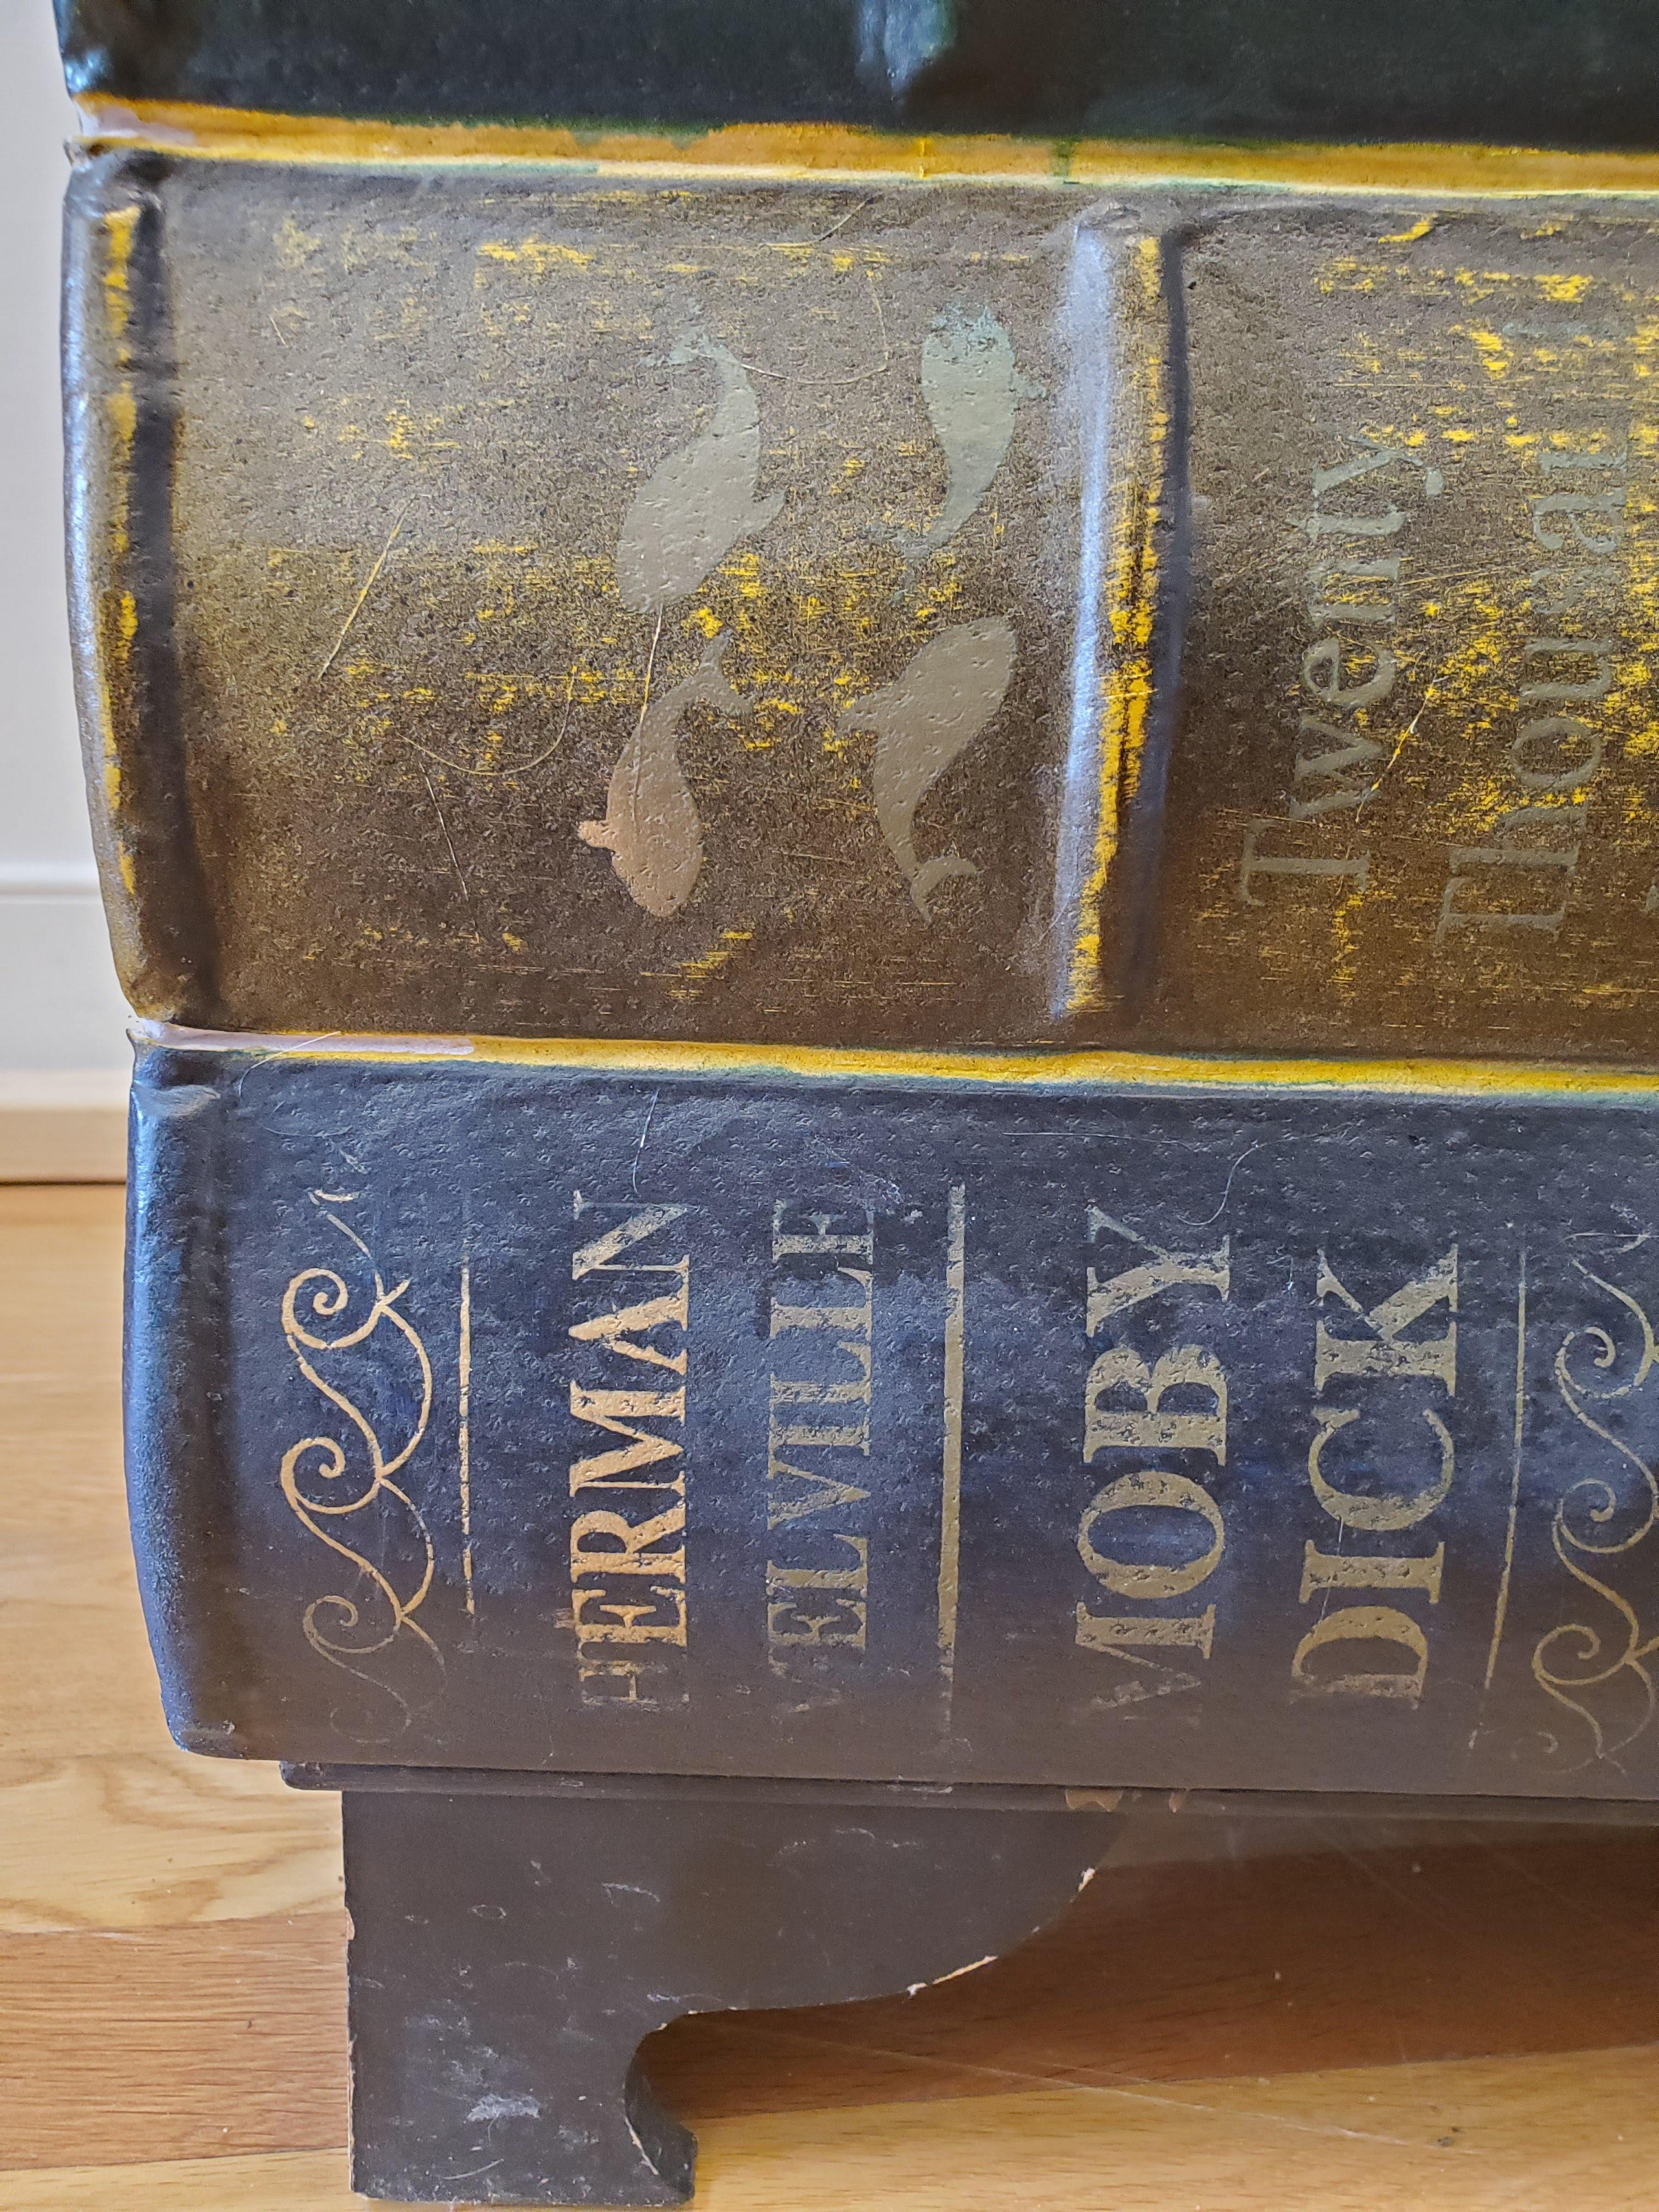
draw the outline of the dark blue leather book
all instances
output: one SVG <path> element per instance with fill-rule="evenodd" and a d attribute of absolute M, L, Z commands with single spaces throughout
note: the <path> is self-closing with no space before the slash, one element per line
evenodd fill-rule
<path fill-rule="evenodd" d="M 191 1748 L 323 1764 L 1160 1788 L 1364 1790 L 1628 1800 L 1659 1795 L 1654 1562 L 1659 1407 L 1651 1207 L 1659 1127 L 1655 1079 L 1311 1065 L 434 1042 L 279 1050 L 173 1032 L 141 1051 L 134 1098 L 130 1358 L 132 1504 L 148 1613 L 174 1732 Z"/>
<path fill-rule="evenodd" d="M 926 131 L 1153 133 L 1258 137 L 1489 139 L 1529 145 L 1653 145 L 1650 90 L 1659 41 L 1652 11 L 1637 0 L 1399 1 L 1388 10 L 1338 0 L 613 0 L 597 10 L 573 0 L 57 0 L 68 80 L 77 94 L 337 116 L 640 121 L 679 125 L 765 120 L 899 125 Z"/>

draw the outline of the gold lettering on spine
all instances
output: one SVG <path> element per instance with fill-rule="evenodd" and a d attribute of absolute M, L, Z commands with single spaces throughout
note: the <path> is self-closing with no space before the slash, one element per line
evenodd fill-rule
<path fill-rule="evenodd" d="M 1085 1461 L 1091 1461 L 1098 1449 L 1112 1447 L 1138 1450 L 1194 1449 L 1206 1452 L 1224 1465 L 1227 1388 L 1225 1376 L 1213 1354 L 1195 1346 L 1183 1346 L 1160 1356 L 1150 1369 L 1136 1352 L 1124 1346 L 1102 1353 L 1091 1366 L 1085 1389 Z M 1171 1391 L 1195 1388 L 1209 1402 L 1202 1411 L 1164 1412 L 1164 1401 Z M 1104 1402 L 1108 1396 L 1127 1388 L 1140 1400 L 1141 1410 L 1108 1409 Z"/>
<path fill-rule="evenodd" d="M 685 1391 L 591 1390 L 571 1382 L 569 1408 L 573 1417 L 631 1441 L 627 1447 L 587 1455 L 572 1462 L 569 1475 L 572 1495 L 590 1486 L 601 1485 L 607 1490 L 656 1490 L 665 1486 L 684 1489 L 683 1475 L 677 1474 L 673 1483 L 622 1481 L 617 1478 L 632 1470 L 682 1455 L 681 1442 L 653 1429 L 633 1426 L 635 1421 L 659 1419 L 684 1425 Z"/>
<path fill-rule="evenodd" d="M 1334 1376 L 1430 1376 L 1440 1382 L 1450 1395 L 1455 1389 L 1457 1283 L 1457 1250 L 1454 1246 L 1441 1260 L 1369 1310 L 1341 1284 L 1322 1250 L 1316 1293 L 1322 1302 L 1335 1297 L 1362 1322 L 1361 1335 L 1336 1334 L 1322 1316 L 1316 1326 L 1315 1394 L 1318 1395 Z M 1408 1341 L 1403 1332 L 1444 1304 L 1449 1315 L 1443 1335 L 1423 1341 Z"/>
<path fill-rule="evenodd" d="M 769 1644 L 774 1648 L 849 1644 L 861 1650 L 865 1645 L 868 1583 L 868 1540 L 839 1534 L 831 1540 L 847 1547 L 853 1555 L 853 1565 L 840 1568 L 782 1568 L 769 1562 L 767 1571 L 767 1631 Z M 796 1595 L 809 1593 L 836 1592 L 832 1597 Z"/>
<path fill-rule="evenodd" d="M 568 1493 L 583 1506 L 572 1518 L 568 1546 L 573 1620 L 584 1700 L 652 1706 L 684 1693 L 665 1672 L 687 1645 L 684 1439 L 690 1312 L 690 1255 L 663 1260 L 656 1240 L 686 1212 L 684 1206 L 611 1206 L 574 1194 L 573 1212 L 586 1233 L 572 1253 L 572 1278 L 613 1301 L 568 1328 L 567 1337 L 586 1353 L 595 1382 L 568 1382 L 571 1419 L 598 1432 L 568 1464 Z M 680 1378 L 674 1385 L 644 1385 L 641 1367 Z M 606 1214 L 623 1217 L 604 1225 L 586 1217 Z M 671 1287 L 635 1279 L 666 1277 Z M 618 1506 L 619 1497 L 641 1500 Z"/>
<path fill-rule="evenodd" d="M 1611 636 L 1557 635 L 1588 596 L 1616 578 L 1630 490 L 1622 480 L 1628 466 L 1628 447 L 1547 446 L 1537 457 L 1546 483 L 1528 496 L 1530 534 L 1539 547 L 1561 559 L 1529 576 L 1534 614 L 1547 631 L 1523 641 L 1516 691 L 1519 723 L 1506 755 L 1513 800 L 1496 816 L 1484 845 L 1449 847 L 1435 943 L 1461 932 L 1486 936 L 1524 930 L 1558 936 L 1570 910 L 1586 821 L 1585 803 L 1604 763 L 1608 735 L 1590 717 L 1613 694 L 1618 641 Z"/>
<path fill-rule="evenodd" d="M 1079 1559 L 1095 1581 L 1121 1601 L 1157 1605 L 1185 1597 L 1207 1582 L 1224 1557 L 1226 1534 L 1220 1507 L 1192 1472 L 1139 1464 L 1115 1474 L 1094 1493 L 1080 1516 L 1076 1539 Z M 1151 1359 L 1127 1341 L 1115 1340 L 1097 1352 L 1088 1370 L 1084 1391 L 1083 1462 L 1091 1466 L 1103 1454 L 1188 1454 L 1226 1464 L 1228 1379 L 1214 1352 L 1190 1342 L 1157 1351 Z M 1091 1265 L 1087 1269 L 1085 1334 L 1091 1340 L 1137 1316 L 1153 1302 L 1201 1291 L 1228 1299 L 1231 1285 L 1230 1240 L 1206 1253 L 1179 1253 L 1168 1249 L 1093 1206 L 1086 1217 L 1091 1245 L 1109 1234 L 1139 1255 L 1110 1275 Z M 1075 1610 L 1074 1641 L 1082 1650 L 1106 1653 L 1140 1668 L 1160 1668 L 1148 1652 L 1212 1654 L 1215 1627 L 1214 1605 L 1184 1613 L 1097 1613 L 1080 1601 Z M 1158 1543 L 1184 1520 L 1185 1558 L 1127 1556 L 1131 1540 L 1115 1523 L 1120 1515 L 1131 1515 L 1142 1546 L 1149 1525 L 1159 1530 Z M 1108 1701 L 1123 1703 L 1150 1693 L 1138 1686 L 1120 1685 Z M 1191 1687 L 1194 1678 L 1176 1673 L 1164 1687 Z"/>
<path fill-rule="evenodd" d="M 1401 1497 L 1378 1497 L 1344 1492 L 1327 1479 L 1322 1462 L 1323 1450 L 1331 1436 L 1360 1419 L 1357 1408 L 1316 1408 L 1318 1430 L 1309 1449 L 1307 1464 L 1310 1484 L 1321 1504 L 1346 1528 L 1383 1531 L 1413 1526 L 1440 1504 L 1449 1492 L 1454 1472 L 1454 1448 L 1449 1431 L 1432 1409 L 1420 1408 L 1422 1418 L 1437 1440 L 1440 1456 L 1437 1478 L 1416 1492 Z"/>
<path fill-rule="evenodd" d="M 1212 1604 L 1199 1614 L 1182 1616 L 1108 1616 L 1091 1614 L 1084 1604 L 1077 1607 L 1076 1639 L 1079 1647 L 1123 1656 L 1131 1648 L 1151 1650 L 1194 1647 L 1206 1660 L 1211 1656 L 1216 1614 Z"/>
<path fill-rule="evenodd" d="M 1432 1603 L 1438 1601 L 1443 1563 L 1443 1543 L 1427 1557 L 1372 1557 L 1322 1553 L 1310 1541 L 1305 1547 L 1300 1599 L 1304 1604 L 1320 1591 L 1334 1589 L 1421 1589 Z"/>
<path fill-rule="evenodd" d="M 1155 1600 L 1182 1595 L 1206 1580 L 1219 1563 L 1226 1541 L 1219 1510 L 1203 1488 L 1189 1478 L 1153 1470 L 1139 1470 L 1120 1477 L 1098 1492 L 1085 1510 L 1078 1534 L 1078 1548 L 1085 1565 L 1097 1579 L 1121 1595 Z M 1204 1553 L 1177 1568 L 1121 1561 L 1102 1552 L 1092 1539 L 1099 1523 L 1107 1515 L 1136 1507 L 1164 1507 L 1194 1514 L 1209 1528 L 1210 1540 Z"/>
<path fill-rule="evenodd" d="M 1415 1705 L 1420 1698 L 1426 1678 L 1429 1654 L 1426 1637 L 1413 1620 L 1395 1607 L 1382 1606 L 1350 1606 L 1328 1614 L 1303 1638 L 1292 1658 L 1291 1675 L 1297 1688 L 1317 1693 L 1342 1693 L 1401 1699 Z M 1413 1663 L 1402 1669 L 1347 1669 L 1330 1674 L 1316 1672 L 1312 1662 L 1319 1653 L 1346 1642 L 1393 1644 L 1404 1650 Z"/>
<path fill-rule="evenodd" d="M 1379 512 L 1322 505 L 1334 492 L 1384 471 L 1395 486 L 1413 481 L 1398 471 L 1418 469 L 1424 498 L 1437 498 L 1445 488 L 1442 474 L 1404 445 L 1379 445 L 1343 463 L 1312 471 L 1312 511 L 1300 522 L 1315 550 L 1305 581 L 1306 612 L 1316 635 L 1302 654 L 1299 676 L 1311 710 L 1299 712 L 1284 813 L 1258 817 L 1245 825 L 1236 893 L 1242 904 L 1261 908 L 1270 902 L 1261 884 L 1295 878 L 1343 880 L 1359 891 L 1370 882 L 1370 848 L 1353 848 L 1357 820 L 1398 746 L 1381 741 L 1367 724 L 1397 684 L 1400 659 L 1385 638 L 1397 628 L 1403 554 L 1383 549 L 1407 526 L 1408 513 L 1390 496 Z"/>
<path fill-rule="evenodd" d="M 769 1297 L 769 1337 L 773 1348 L 769 1384 L 767 1466 L 769 1529 L 774 1540 L 766 1569 L 766 1632 L 769 1665 L 779 1674 L 790 1672 L 800 1652 L 866 1649 L 869 1592 L 869 1537 L 856 1524 L 871 1493 L 862 1480 L 870 1453 L 874 1363 L 873 1218 L 865 1208 L 805 1212 L 780 1200 L 774 1207 L 770 1251 L 773 1265 L 788 1264 Z"/>
<path fill-rule="evenodd" d="M 1316 1404 L 1306 1468 L 1314 1497 L 1346 1534 L 1395 1534 L 1418 1527 L 1444 1502 L 1454 1480 L 1455 1455 L 1451 1432 L 1433 1404 L 1404 1405 L 1397 1386 L 1421 1384 L 1449 1401 L 1456 1390 L 1458 1254 L 1455 1245 L 1370 1306 L 1347 1286 L 1323 1250 L 1317 1256 L 1314 1398 L 1322 1400 L 1330 1385 L 1359 1384 L 1363 1401 L 1358 1405 Z M 1303 1636 L 1290 1661 L 1292 1686 L 1306 1693 L 1370 1697 L 1418 1703 L 1426 1683 L 1431 1649 L 1425 1629 L 1398 1605 L 1346 1601 L 1325 1612 Z M 1310 1541 L 1304 1546 L 1299 1602 L 1327 1605 L 1334 1593 L 1379 1592 L 1438 1604 L 1445 1562 L 1443 1541 L 1428 1553 L 1325 1552 Z M 1415 1414 L 1429 1431 L 1431 1449 L 1423 1479 L 1408 1486 L 1358 1488 L 1334 1480 L 1326 1453 L 1338 1434 L 1364 1435 L 1359 1425 L 1367 1419 L 1375 1447 L 1398 1443 L 1401 1413 Z M 1392 1647 L 1396 1661 L 1389 1666 L 1346 1664 L 1353 1644 Z"/>

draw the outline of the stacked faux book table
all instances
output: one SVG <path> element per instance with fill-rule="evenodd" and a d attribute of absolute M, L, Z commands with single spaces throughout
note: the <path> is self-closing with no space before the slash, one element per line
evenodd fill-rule
<path fill-rule="evenodd" d="M 297 17 L 253 43 L 209 6 L 147 44 L 70 10 L 71 76 L 108 105 L 70 185 L 66 325 L 74 611 L 90 789 L 114 941 L 138 1024 L 128 1242 L 127 1462 L 140 1579 L 170 1726 L 181 1744 L 344 1795 L 356 2185 L 421 2201 L 663 2203 L 690 2190 L 693 2147 L 634 2053 L 678 2014 L 921 1990 L 1012 1947 L 1077 1896 L 1128 1814 L 1652 1820 L 1657 1382 L 1651 1277 L 1659 887 L 1647 792 L 1653 720 L 1659 178 L 1630 154 L 1348 155 L 1122 154 L 1065 133 L 1062 94 L 1016 76 L 991 138 L 980 30 L 826 5 L 814 127 L 766 39 L 710 63 L 709 132 L 617 133 L 570 55 L 524 45 L 532 126 L 367 120 L 418 99 L 354 15 L 323 51 Z M 678 126 L 658 71 L 687 25 L 659 10 L 633 95 Z M 933 112 L 962 126 L 945 145 L 872 129 Z M 323 121 L 257 112 L 280 82 Z M 513 33 L 477 10 L 480 69 Z M 1264 33 L 1262 90 L 1296 74 Z"/>

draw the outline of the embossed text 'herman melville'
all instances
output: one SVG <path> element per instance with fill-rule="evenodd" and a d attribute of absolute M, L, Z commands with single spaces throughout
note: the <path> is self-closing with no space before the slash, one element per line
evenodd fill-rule
<path fill-rule="evenodd" d="M 808 1212 L 778 1200 L 774 1209 L 770 1249 L 775 1270 L 768 1327 L 772 1350 L 768 1403 L 766 1627 L 769 1662 L 776 1674 L 803 1670 L 821 1653 L 865 1651 L 869 1596 L 870 1455 L 873 1370 L 873 1218 L 866 1208 Z"/>
<path fill-rule="evenodd" d="M 573 1283 L 597 1290 L 596 1310 L 569 1327 L 568 1336 L 587 1352 L 582 1376 L 569 1382 L 569 1413 L 586 1430 L 568 1470 L 569 1492 L 575 1507 L 568 1542 L 571 1608 L 585 1700 L 657 1705 L 684 1698 L 675 1664 L 687 1647 L 684 1437 L 690 1255 L 665 1258 L 684 1206 L 623 1206 L 586 1200 L 578 1190 L 572 1203 L 579 1239 L 570 1261 Z"/>

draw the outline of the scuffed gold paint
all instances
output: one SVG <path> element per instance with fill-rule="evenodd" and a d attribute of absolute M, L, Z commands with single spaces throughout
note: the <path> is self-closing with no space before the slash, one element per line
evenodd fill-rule
<path fill-rule="evenodd" d="M 120 562 L 130 550 L 131 474 L 137 420 L 137 399 L 131 380 L 132 361 L 128 341 L 132 312 L 130 273 L 140 212 L 137 204 L 106 210 L 100 219 L 106 252 L 101 285 L 105 324 L 118 374 L 105 398 L 105 412 L 111 431 L 108 550 L 112 563 Z"/>
<path fill-rule="evenodd" d="M 106 210 L 100 219 L 106 254 L 101 283 L 104 318 L 117 374 L 105 397 L 104 410 L 110 431 L 106 547 L 109 574 L 118 577 L 131 550 L 131 481 L 138 413 L 130 338 L 132 310 L 131 267 L 141 210 L 135 204 Z M 95 676 L 101 744 L 101 790 L 106 809 L 112 821 L 123 799 L 118 704 L 129 695 L 131 653 L 138 627 L 137 605 L 132 592 L 107 586 L 100 599 L 100 647 Z M 135 889 L 131 855 L 123 846 L 117 854 L 122 883 L 131 896 Z"/>
<path fill-rule="evenodd" d="M 1574 304 L 1582 299 L 1591 281 L 1587 274 L 1540 275 L 1534 280 L 1547 299 L 1559 304 Z"/>
<path fill-rule="evenodd" d="M 137 400 L 131 386 L 123 384 L 109 393 L 106 405 L 107 412 L 118 447 L 124 450 L 131 448 L 137 429 Z"/>
<path fill-rule="evenodd" d="M 1260 142 L 1232 144 L 1178 139 L 1046 139 L 986 134 L 916 137 L 836 125 L 735 125 L 699 133 L 482 123 L 429 125 L 293 116 L 186 103 L 92 100 L 84 105 L 93 142 L 147 144 L 178 155 L 319 163 L 572 164 L 649 173 L 662 169 L 831 179 L 973 178 L 1048 186 L 1066 183 L 1093 186 L 1152 180 L 1275 185 L 1315 191 L 1479 194 L 1659 192 L 1659 155 L 1410 142 L 1370 145 Z"/>
<path fill-rule="evenodd" d="M 1659 1100 L 1659 1072 L 1449 1058 L 1341 1060 L 1182 1055 L 1106 1051 L 979 1053 L 777 1045 L 444 1036 L 256 1034 L 196 1030 L 160 1022 L 137 1021 L 131 1032 L 139 1045 L 312 1060 L 365 1059 L 537 1066 L 598 1076 L 726 1077 L 940 1083 L 1048 1089 L 1188 1090 L 1260 1087 L 1294 1093 L 1389 1094 L 1416 1097 L 1548 1097 L 1639 1104 Z"/>
<path fill-rule="evenodd" d="M 732 960 L 743 945 L 752 943 L 756 933 L 750 928 L 736 927 L 724 930 L 719 940 L 705 953 L 681 963 L 677 970 L 677 981 L 671 988 L 671 994 L 677 1001 L 688 1002 L 700 997 L 703 986 Z"/>
<path fill-rule="evenodd" d="M 486 240 L 476 248 L 478 255 L 501 263 L 526 263 L 536 277 L 543 276 L 559 265 L 587 268 L 595 258 L 592 252 L 527 234 L 517 246 L 501 240 Z"/>
<path fill-rule="evenodd" d="M 1138 788 L 1154 685 L 1152 653 L 1159 573 L 1158 536 L 1164 509 L 1170 425 L 1168 349 L 1162 309 L 1161 241 L 1149 235 L 1136 243 L 1134 265 L 1139 295 L 1131 325 L 1134 337 L 1145 333 L 1146 342 L 1128 366 L 1128 418 L 1139 430 L 1145 450 L 1112 474 L 1117 501 L 1111 525 L 1110 581 L 1103 628 L 1109 639 L 1109 665 L 1103 681 L 1099 739 L 1099 781 L 1093 856 L 1082 895 L 1068 976 L 1066 1011 L 1073 1015 L 1099 1009 L 1104 1002 L 1102 968 L 1103 907 L 1124 824 Z"/>
<path fill-rule="evenodd" d="M 1381 234 L 1378 243 L 1386 244 L 1403 244 L 1413 242 L 1429 234 L 1434 228 L 1437 218 L 1434 215 L 1425 215 L 1405 230 Z"/>
<path fill-rule="evenodd" d="M 141 210 L 135 204 L 106 211 L 101 219 L 107 246 L 107 259 L 102 281 L 106 323 L 110 335 L 118 343 L 125 340 L 131 319 L 130 265 Z"/>

